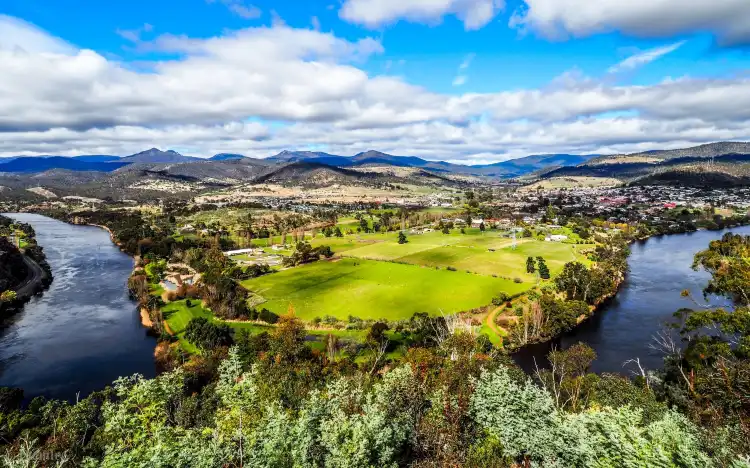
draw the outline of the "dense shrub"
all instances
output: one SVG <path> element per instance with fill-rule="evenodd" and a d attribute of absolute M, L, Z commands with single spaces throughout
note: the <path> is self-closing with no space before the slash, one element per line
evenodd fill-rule
<path fill-rule="evenodd" d="M 225 324 L 214 324 L 205 318 L 201 317 L 191 319 L 185 329 L 184 335 L 186 339 L 200 349 L 205 351 L 214 349 L 219 347 L 231 345 L 233 341 L 231 328 Z"/>

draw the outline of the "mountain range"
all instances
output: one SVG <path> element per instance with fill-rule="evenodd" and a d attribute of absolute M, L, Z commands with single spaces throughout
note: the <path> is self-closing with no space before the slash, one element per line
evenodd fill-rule
<path fill-rule="evenodd" d="M 703 172 L 708 161 L 712 165 L 710 171 L 728 174 L 732 177 L 750 177 L 750 143 L 736 142 L 720 142 L 686 148 L 615 155 L 589 155 L 553 154 L 533 155 L 485 165 L 464 165 L 441 161 L 434 161 L 412 156 L 397 156 L 372 150 L 349 156 L 336 155 L 323 152 L 286 150 L 265 159 L 252 158 L 233 153 L 220 153 L 206 159 L 186 156 L 172 150 L 163 151 L 155 148 L 124 157 L 109 155 L 16 157 L 0 159 L 0 174 L 43 174 L 55 170 L 78 172 L 125 174 L 131 179 L 136 174 L 161 174 L 167 177 L 185 177 L 217 183 L 233 183 L 274 173 L 273 180 L 281 180 L 286 173 L 296 180 L 304 180 L 301 176 L 306 170 L 321 174 L 322 167 L 354 171 L 353 173 L 338 171 L 334 177 L 362 177 L 371 172 L 383 172 L 383 168 L 421 170 L 420 177 L 444 177 L 467 176 L 500 179 L 519 178 L 545 178 L 567 176 L 609 177 L 628 182 L 659 173 L 659 180 L 670 180 L 686 171 L 694 171 L 698 164 Z M 281 170 L 288 165 L 296 165 L 286 171 Z"/>
<path fill-rule="evenodd" d="M 70 157 L 57 156 L 17 157 L 0 159 L 0 172 L 19 173 L 34 173 L 54 169 L 66 169 L 74 171 L 88 171 L 111 172 L 129 164 L 166 164 L 253 160 L 268 165 L 281 165 L 299 162 L 312 162 L 340 168 L 365 167 L 375 165 L 420 168 L 435 172 L 506 178 L 513 177 L 552 167 L 576 165 L 595 157 L 594 155 L 572 155 L 568 154 L 534 155 L 492 164 L 471 166 L 451 163 L 443 161 L 433 161 L 411 156 L 396 156 L 372 150 L 349 156 L 334 155 L 322 152 L 300 151 L 284 151 L 265 159 L 248 158 L 240 154 L 224 153 L 217 154 L 207 159 L 197 158 L 183 155 L 173 150 L 161 151 L 155 147 L 145 151 L 128 156 L 122 157 L 107 155 L 93 155 Z"/>

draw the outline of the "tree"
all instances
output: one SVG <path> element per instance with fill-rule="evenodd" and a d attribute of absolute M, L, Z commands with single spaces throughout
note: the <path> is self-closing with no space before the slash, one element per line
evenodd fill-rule
<path fill-rule="evenodd" d="M 336 226 L 334 233 L 336 238 L 337 237 L 339 238 L 343 237 L 343 234 L 339 226 Z"/>
<path fill-rule="evenodd" d="M 550 273 L 545 261 L 542 257 L 537 257 L 537 267 L 539 274 L 540 278 L 545 279 L 545 280 L 550 278 Z"/>
<path fill-rule="evenodd" d="M 217 325 L 212 323 L 207 319 L 203 317 L 191 319 L 185 329 L 185 338 L 191 343 L 203 351 L 211 350 L 223 346 L 228 346 L 232 344 L 232 335 L 231 328 L 225 324 Z"/>
<path fill-rule="evenodd" d="M 298 242 L 294 251 L 290 256 L 284 258 L 282 262 L 286 266 L 295 266 L 320 260 L 321 255 L 326 258 L 331 258 L 334 253 L 330 247 L 331 246 L 323 245 L 313 248 L 308 242 Z"/>
<path fill-rule="evenodd" d="M 17 296 L 16 292 L 12 290 L 7 290 L 1 293 L 0 296 L 0 303 L 5 302 L 11 302 L 15 300 L 16 300 Z"/>
<path fill-rule="evenodd" d="M 561 273 L 556 277 L 555 282 L 558 291 L 565 293 L 569 300 L 577 300 L 588 301 L 592 285 L 592 277 L 591 272 L 586 266 L 579 262 L 570 262 L 565 264 Z"/>
<path fill-rule="evenodd" d="M 449 230 L 448 226 L 444 226 L 442 230 L 442 233 L 445 234 L 450 234 L 450 228 Z"/>
<path fill-rule="evenodd" d="M 481 232 L 484 232 L 486 228 L 484 222 L 481 222 L 479 228 Z"/>
<path fill-rule="evenodd" d="M 408 242 L 407 237 L 403 231 L 400 231 L 398 237 L 398 243 L 400 244 L 404 244 Z"/>
<path fill-rule="evenodd" d="M 247 215 L 239 219 L 238 223 L 240 228 L 240 232 L 244 234 L 245 238 L 245 242 L 247 246 L 252 245 L 253 229 L 255 220 L 251 212 L 247 214 Z"/>
<path fill-rule="evenodd" d="M 528 256 L 526 262 L 526 269 L 527 273 L 532 274 L 536 272 L 536 268 L 534 259 L 532 256 Z"/>
<path fill-rule="evenodd" d="M 584 343 L 578 343 L 565 350 L 553 349 L 548 356 L 550 370 L 536 370 L 536 376 L 545 389 L 553 396 L 557 409 L 569 409 L 573 411 L 577 411 L 586 406 L 589 397 L 593 396 L 596 378 L 589 378 L 587 374 L 591 365 L 596 358 L 596 354 L 594 350 Z"/>

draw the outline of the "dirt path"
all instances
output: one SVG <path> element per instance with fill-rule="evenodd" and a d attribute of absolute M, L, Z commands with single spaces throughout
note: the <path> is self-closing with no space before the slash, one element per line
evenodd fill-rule
<path fill-rule="evenodd" d="M 502 334 L 499 327 L 495 324 L 495 319 L 501 310 L 504 306 L 497 307 L 488 314 L 485 320 L 485 324 L 499 337 L 502 339 Z"/>

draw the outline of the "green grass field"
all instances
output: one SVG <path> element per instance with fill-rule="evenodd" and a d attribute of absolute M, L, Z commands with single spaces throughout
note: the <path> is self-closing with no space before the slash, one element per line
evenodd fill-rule
<path fill-rule="evenodd" d="M 500 292 L 511 294 L 519 293 L 531 287 L 530 283 L 518 284 L 508 280 L 462 272 L 385 262 L 346 258 L 335 262 L 323 261 L 244 281 L 242 285 L 268 300 L 263 306 L 278 314 L 285 314 L 291 302 L 298 317 L 307 320 L 328 315 L 344 320 L 351 315 L 366 319 L 385 318 L 391 320 L 409 319 L 415 312 L 427 312 L 434 315 L 442 313 L 449 314 L 486 305 Z"/>
<path fill-rule="evenodd" d="M 541 256 L 545 259 L 552 275 L 557 274 L 567 262 L 575 260 L 588 263 L 587 259 L 577 253 L 580 249 L 576 245 L 527 239 L 519 239 L 516 248 L 512 249 L 512 240 L 494 231 L 489 231 L 482 234 L 477 230 L 467 230 L 467 234 L 462 235 L 455 231 L 448 235 L 436 232 L 408 236 L 409 243 L 400 245 L 395 234 L 373 236 L 380 242 L 339 252 L 342 256 L 376 260 L 389 260 L 429 267 L 453 267 L 463 271 L 467 270 L 484 275 L 495 275 L 506 278 L 520 278 L 527 282 L 535 281 L 535 276 L 526 273 L 526 258 Z"/>

